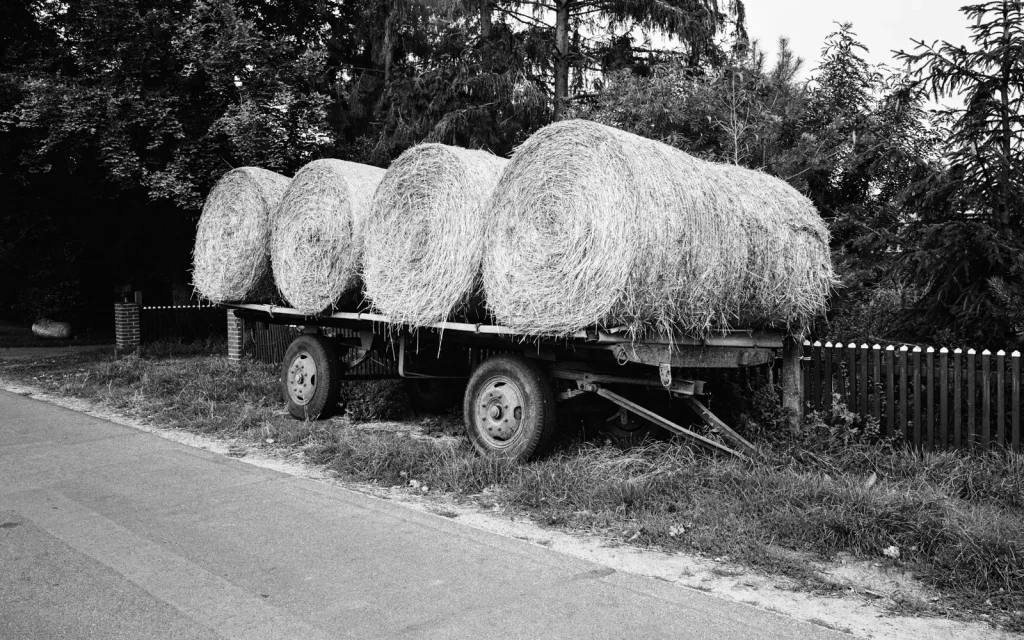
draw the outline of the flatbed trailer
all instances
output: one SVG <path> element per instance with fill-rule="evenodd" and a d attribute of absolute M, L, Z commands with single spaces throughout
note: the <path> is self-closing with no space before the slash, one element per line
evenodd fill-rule
<path fill-rule="evenodd" d="M 732 369 L 773 363 L 776 349 L 784 348 L 784 334 L 770 331 L 734 331 L 702 338 L 683 335 L 658 336 L 634 342 L 623 331 L 589 328 L 564 336 L 524 335 L 500 324 L 443 322 L 413 329 L 377 313 L 341 312 L 311 316 L 290 308 L 263 304 L 225 304 L 240 319 L 301 327 L 301 332 L 287 348 L 281 371 L 282 389 L 290 414 L 299 419 L 316 419 L 327 416 L 339 401 L 339 381 L 369 357 L 394 361 L 394 377 L 406 379 L 412 395 L 425 405 L 452 400 L 452 391 L 461 390 L 464 420 L 469 439 L 481 453 L 500 453 L 524 460 L 542 454 L 551 442 L 560 410 L 587 415 L 617 437 L 632 440 L 659 428 L 685 437 L 704 447 L 746 459 L 759 451 L 714 415 L 702 401 L 705 383 L 688 375 L 695 370 Z M 672 418 L 685 408 L 730 444 L 689 430 Z"/>

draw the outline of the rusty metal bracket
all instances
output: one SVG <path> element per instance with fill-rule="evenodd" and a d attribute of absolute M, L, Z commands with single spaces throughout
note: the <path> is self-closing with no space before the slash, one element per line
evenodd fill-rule
<path fill-rule="evenodd" d="M 672 389 L 672 369 L 670 363 L 661 363 L 659 366 L 659 375 L 662 386 L 668 389 Z"/>
<path fill-rule="evenodd" d="M 580 389 L 596 394 L 607 399 L 625 409 L 671 432 L 688 438 L 700 445 L 713 450 L 724 452 L 743 460 L 750 461 L 747 456 L 726 446 L 709 439 L 682 427 L 667 419 L 597 384 L 582 381 L 578 382 Z"/>
<path fill-rule="evenodd" d="M 579 384 L 588 383 L 621 384 L 659 388 L 663 383 L 663 379 L 643 377 L 616 376 L 586 371 L 553 367 L 548 370 L 549 377 L 558 379 L 571 380 Z M 670 380 L 670 386 L 666 388 L 673 394 L 683 396 L 699 395 L 703 393 L 703 381 L 685 380 Z"/>

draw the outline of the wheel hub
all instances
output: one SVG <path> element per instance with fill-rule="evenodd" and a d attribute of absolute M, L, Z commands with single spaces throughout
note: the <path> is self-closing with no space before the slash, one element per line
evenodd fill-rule
<path fill-rule="evenodd" d="M 293 359 L 289 368 L 287 390 L 292 401 L 299 405 L 305 406 L 311 401 L 316 390 L 317 380 L 317 369 L 313 357 L 307 352 L 299 352 Z"/>
<path fill-rule="evenodd" d="M 496 441 L 506 441 L 513 437 L 521 426 L 523 415 L 524 393 L 514 381 L 504 376 L 498 376 L 488 381 L 484 386 L 478 405 L 478 418 L 487 434 Z"/>

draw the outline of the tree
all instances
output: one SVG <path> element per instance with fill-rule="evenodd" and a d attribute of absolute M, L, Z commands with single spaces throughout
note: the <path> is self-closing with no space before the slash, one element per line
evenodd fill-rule
<path fill-rule="evenodd" d="M 7 205 L 0 221 L 0 311 L 31 320 L 40 315 L 77 313 L 91 303 L 109 312 L 110 285 L 146 279 L 153 283 L 187 282 L 191 241 L 202 200 L 216 178 L 235 165 L 254 164 L 289 173 L 334 145 L 328 113 L 333 97 L 324 83 L 326 60 L 321 30 L 287 25 L 261 29 L 267 18 L 250 15 L 255 0 L 80 0 L 73 2 L 29 2 L 10 16 L 21 23 L 18 29 L 0 31 L 0 183 Z M 315 31 L 308 46 L 301 37 Z"/>
<path fill-rule="evenodd" d="M 799 136 L 794 130 L 806 106 L 807 87 L 795 79 L 803 61 L 793 55 L 786 40 L 782 38 L 778 44 L 777 62 L 771 70 L 766 67 L 765 56 L 756 43 L 745 51 L 732 55 L 721 67 L 694 70 L 678 59 L 653 65 L 641 75 L 627 69 L 608 74 L 601 90 L 591 103 L 577 108 L 573 113 L 644 136 L 660 140 L 702 158 L 742 165 L 786 177 L 794 161 L 790 151 Z"/>
<path fill-rule="evenodd" d="M 971 22 L 971 47 L 957 47 L 946 42 L 929 45 L 916 40 L 915 53 L 898 52 L 921 88 L 937 99 L 963 98 L 962 106 L 939 109 L 932 123 L 942 141 L 942 161 L 928 174 L 907 188 L 905 204 L 913 213 L 901 238 L 904 272 L 923 287 L 918 307 L 921 331 L 944 331 L 952 335 L 1009 342 L 1020 336 L 1024 327 L 1016 326 L 1010 308 L 1024 301 L 1024 272 L 1018 260 L 1024 246 L 1024 107 L 1024 2 L 1009 0 L 993 0 L 960 9 Z"/>
<path fill-rule="evenodd" d="M 718 65 L 725 59 L 716 39 L 731 25 L 733 42 L 737 49 L 745 48 L 747 41 L 745 26 L 745 10 L 742 0 L 730 0 L 725 8 L 716 0 L 512 0 L 505 5 L 498 3 L 497 12 L 524 25 L 527 29 L 544 33 L 543 39 L 549 43 L 542 64 L 550 67 L 552 73 L 554 118 L 559 119 L 565 110 L 570 91 L 570 69 L 576 69 L 577 81 L 581 84 L 586 74 L 600 70 L 593 64 L 617 49 L 621 50 L 621 34 L 637 29 L 680 41 L 687 66 L 695 69 L 703 64 Z M 546 21 L 551 14 L 554 20 L 553 26 Z"/>

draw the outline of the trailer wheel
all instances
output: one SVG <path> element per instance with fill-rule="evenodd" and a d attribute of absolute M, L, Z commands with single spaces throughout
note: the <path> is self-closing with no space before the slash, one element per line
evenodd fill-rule
<path fill-rule="evenodd" d="M 518 355 L 501 354 L 493 356 L 481 364 L 472 375 L 466 390 L 464 401 L 464 418 L 469 439 L 477 450 L 485 454 L 502 454 L 522 461 L 541 455 L 550 443 L 555 428 L 556 410 L 554 393 L 543 370 L 535 363 Z"/>
<path fill-rule="evenodd" d="M 283 359 L 281 378 L 282 388 L 289 412 L 295 419 L 306 420 L 314 420 L 327 417 L 336 407 L 339 400 L 339 366 L 334 345 L 326 338 L 320 335 L 304 334 L 296 338 L 289 346 Z"/>
<path fill-rule="evenodd" d="M 465 379 L 421 378 L 403 378 L 403 384 L 411 406 L 416 412 L 431 413 L 443 413 L 455 406 L 463 394 L 466 383 Z"/>
<path fill-rule="evenodd" d="M 614 414 L 606 418 L 600 426 L 601 432 L 617 446 L 624 449 L 633 447 L 641 444 L 648 440 L 655 439 L 663 433 L 662 429 L 653 423 L 629 412 L 620 407 Z"/>

